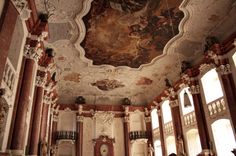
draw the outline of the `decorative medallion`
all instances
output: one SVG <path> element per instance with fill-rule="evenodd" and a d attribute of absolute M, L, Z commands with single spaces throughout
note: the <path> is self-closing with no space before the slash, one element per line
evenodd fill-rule
<path fill-rule="evenodd" d="M 128 66 L 132 68 L 138 68 L 140 65 L 150 63 L 155 58 L 163 54 L 163 50 L 168 41 L 178 33 L 178 26 L 184 15 L 178 8 L 182 1 L 183 0 L 174 0 L 170 1 L 162 0 L 128 0 L 124 1 L 120 0 L 94 0 L 92 3 L 91 9 L 87 16 L 84 17 L 84 21 L 86 25 L 87 31 L 86 37 L 82 45 L 85 50 L 85 56 L 93 61 L 93 65 L 99 65 L 106 64 L 116 66 Z"/>
<path fill-rule="evenodd" d="M 124 85 L 120 82 L 116 80 L 102 79 L 104 80 L 99 80 L 94 83 L 91 83 L 92 86 L 95 86 L 99 89 L 104 91 L 108 91 L 118 88 L 124 87 L 126 85 Z"/>

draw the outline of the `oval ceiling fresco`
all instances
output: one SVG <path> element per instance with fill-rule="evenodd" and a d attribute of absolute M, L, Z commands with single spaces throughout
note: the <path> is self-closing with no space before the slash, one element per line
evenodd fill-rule
<path fill-rule="evenodd" d="M 155 58 L 163 54 L 163 50 L 168 41 L 179 33 L 178 28 L 180 22 L 184 15 L 178 8 L 182 1 L 183 0 L 94 0 L 91 5 L 91 8 L 89 12 L 83 19 L 86 26 L 86 36 L 81 45 L 85 50 L 85 55 L 87 58 L 92 60 L 94 65 L 103 65 L 105 64 L 115 66 L 128 66 L 132 68 L 139 68 L 140 65 L 150 63 Z"/>

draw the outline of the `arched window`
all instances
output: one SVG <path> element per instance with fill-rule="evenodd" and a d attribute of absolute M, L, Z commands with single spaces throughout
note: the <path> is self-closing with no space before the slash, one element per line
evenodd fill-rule
<path fill-rule="evenodd" d="M 186 133 L 188 148 L 188 150 L 189 156 L 195 156 L 201 152 L 201 146 L 198 130 L 196 129 L 192 129 L 190 130 Z"/>
<path fill-rule="evenodd" d="M 162 156 L 161 142 L 160 140 L 156 140 L 154 143 L 155 156 Z"/>
<path fill-rule="evenodd" d="M 209 71 L 201 78 L 201 80 L 203 88 L 206 101 L 207 104 L 223 96 L 223 93 L 219 78 L 217 73 L 215 69 L 213 69 Z"/>
<path fill-rule="evenodd" d="M 235 138 L 233 132 L 230 122 L 228 119 L 222 119 L 215 121 L 211 126 L 212 128 L 214 140 L 216 148 L 217 154 L 219 156 L 235 156 L 231 152 L 236 146 Z"/>
<path fill-rule="evenodd" d="M 166 138 L 167 151 L 167 155 L 171 154 L 172 153 L 176 153 L 176 149 L 175 140 L 174 136 L 170 136 Z"/>
<path fill-rule="evenodd" d="M 183 114 L 184 115 L 194 111 L 193 100 L 191 93 L 189 91 L 189 87 L 185 88 L 179 93 L 179 94 L 181 106 Z M 186 107 L 184 103 L 185 102 L 187 101 L 184 101 L 184 94 L 187 93 L 187 95 L 189 98 L 191 106 Z"/>
<path fill-rule="evenodd" d="M 168 122 L 172 121 L 172 117 L 170 108 L 169 104 L 169 100 L 167 100 L 163 102 L 162 107 L 163 118 L 164 124 L 168 123 Z"/>
<path fill-rule="evenodd" d="M 158 115 L 157 114 L 157 109 L 153 109 L 151 113 L 152 129 L 155 129 L 159 127 Z"/>

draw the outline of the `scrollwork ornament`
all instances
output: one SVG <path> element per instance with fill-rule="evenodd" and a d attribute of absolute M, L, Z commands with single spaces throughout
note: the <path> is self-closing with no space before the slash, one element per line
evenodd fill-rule
<path fill-rule="evenodd" d="M 222 75 L 226 75 L 231 73 L 231 69 L 230 64 L 224 64 L 226 65 L 221 65 L 217 68 L 217 72 L 221 74 Z"/>
<path fill-rule="evenodd" d="M 77 117 L 77 122 L 83 122 L 84 118 L 84 117 L 80 115 L 78 116 Z"/>

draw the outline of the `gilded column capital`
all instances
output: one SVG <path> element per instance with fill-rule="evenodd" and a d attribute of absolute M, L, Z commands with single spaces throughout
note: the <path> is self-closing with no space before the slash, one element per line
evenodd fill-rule
<path fill-rule="evenodd" d="M 232 71 L 231 72 L 231 68 L 230 64 L 223 64 L 225 65 L 220 65 L 217 69 L 216 71 L 220 74 L 222 75 L 226 75 L 231 73 Z"/>

